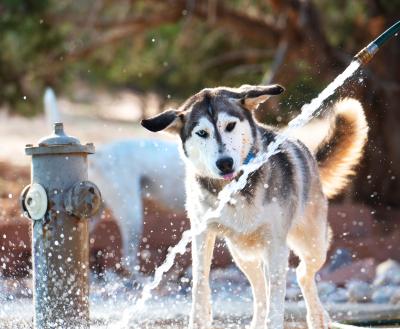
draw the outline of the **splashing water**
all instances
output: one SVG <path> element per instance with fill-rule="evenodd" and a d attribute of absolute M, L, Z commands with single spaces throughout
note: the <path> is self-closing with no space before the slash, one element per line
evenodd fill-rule
<path fill-rule="evenodd" d="M 136 302 L 133 306 L 125 310 L 122 319 L 118 323 L 113 325 L 112 328 L 126 328 L 129 324 L 140 312 L 151 297 L 151 291 L 159 285 L 162 279 L 163 274 L 170 270 L 177 255 L 182 254 L 186 252 L 186 247 L 191 241 L 193 237 L 203 232 L 207 227 L 211 219 L 219 217 L 224 206 L 231 201 L 233 195 L 244 188 L 246 184 L 248 176 L 253 172 L 260 168 L 271 156 L 279 152 L 279 146 L 288 139 L 292 131 L 303 126 L 320 113 L 320 108 L 324 101 L 334 93 L 337 88 L 341 86 L 344 82 L 356 72 L 360 66 L 359 61 L 352 61 L 348 67 L 339 75 L 315 98 L 310 103 L 303 105 L 300 115 L 296 117 L 288 123 L 288 129 L 283 133 L 279 134 L 274 142 L 269 144 L 267 151 L 258 155 L 248 164 L 241 166 L 243 173 L 237 181 L 230 182 L 218 195 L 219 202 L 215 209 L 209 209 L 198 225 L 184 232 L 181 239 L 169 252 L 164 263 L 155 270 L 155 274 L 153 280 L 144 286 L 141 297 Z"/>

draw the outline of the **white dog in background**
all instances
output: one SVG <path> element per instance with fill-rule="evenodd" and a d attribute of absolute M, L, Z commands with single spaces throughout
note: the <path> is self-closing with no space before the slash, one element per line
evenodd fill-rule
<path fill-rule="evenodd" d="M 89 178 L 99 187 L 106 205 L 112 212 L 118 223 L 121 234 L 123 247 L 122 254 L 122 265 L 132 273 L 139 271 L 139 260 L 138 255 L 143 229 L 143 197 L 149 197 L 166 207 L 178 211 L 184 211 L 185 194 L 184 183 L 184 166 L 179 154 L 178 147 L 176 143 L 161 140 L 132 139 L 113 142 L 97 148 L 95 154 L 89 157 Z M 46 116 L 50 124 L 61 120 L 55 95 L 51 89 L 47 89 L 44 98 Z"/>

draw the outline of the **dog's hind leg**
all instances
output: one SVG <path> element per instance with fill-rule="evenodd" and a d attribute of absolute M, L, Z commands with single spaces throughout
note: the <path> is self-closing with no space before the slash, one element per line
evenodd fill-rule
<path fill-rule="evenodd" d="M 325 262 L 327 251 L 329 246 L 328 229 L 328 225 L 326 219 L 326 211 L 321 211 L 321 207 L 319 210 L 314 210 L 308 215 L 294 234 L 289 235 L 289 244 L 294 251 L 300 258 L 300 263 L 296 271 L 298 280 L 307 308 L 307 323 L 309 329 L 328 329 L 329 317 L 325 311 L 319 298 L 315 279 L 315 275 Z"/>
<path fill-rule="evenodd" d="M 267 316 L 266 327 L 270 329 L 284 329 L 284 311 L 286 287 L 286 277 L 289 254 L 289 250 L 285 241 L 274 237 L 267 247 L 265 255 L 265 269 L 266 275 L 269 285 L 269 295 L 267 309 Z"/>
<path fill-rule="evenodd" d="M 243 272 L 246 276 L 251 284 L 253 296 L 253 318 L 249 329 L 263 329 L 265 326 L 267 307 L 266 303 L 267 297 L 267 287 L 265 279 L 264 266 L 262 260 L 248 260 L 240 256 L 240 255 L 236 248 L 233 244 L 228 242 L 229 249 L 232 255 L 235 262 L 238 266 Z"/>
<path fill-rule="evenodd" d="M 211 328 L 212 319 L 211 298 L 211 293 L 209 283 L 209 275 L 215 240 L 215 234 L 207 230 L 193 237 L 192 246 L 192 272 L 193 276 L 192 299 L 192 306 L 189 325 L 189 329 L 206 329 Z"/>
<path fill-rule="evenodd" d="M 143 231 L 143 211 L 142 198 L 139 178 L 130 181 L 128 182 L 122 182 L 120 181 L 114 185 L 112 180 L 108 180 L 108 185 L 103 188 L 103 196 L 107 204 L 112 210 L 114 216 L 118 222 L 120 230 L 122 242 L 122 266 L 130 272 L 131 275 L 138 272 L 139 259 L 138 254 Z"/>

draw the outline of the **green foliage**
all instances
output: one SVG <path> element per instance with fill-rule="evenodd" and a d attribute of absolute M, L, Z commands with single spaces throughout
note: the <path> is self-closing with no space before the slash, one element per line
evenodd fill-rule
<path fill-rule="evenodd" d="M 154 90 L 174 98 L 183 98 L 206 86 L 227 85 L 232 86 L 244 83 L 259 83 L 273 60 L 274 49 L 262 42 L 251 41 L 231 30 L 214 26 L 205 20 L 198 20 L 189 13 L 176 22 L 135 33 L 121 40 L 100 44 L 82 55 L 82 51 L 94 45 L 113 30 L 96 26 L 93 21 L 110 23 L 122 21 L 126 17 L 148 17 L 163 6 L 162 2 L 157 4 L 140 1 L 106 1 L 99 4 L 88 0 L 76 1 L 34 0 L 3 0 L 0 5 L 0 105 L 7 105 L 12 111 L 30 115 L 42 110 L 41 97 L 46 84 L 67 92 L 73 81 L 82 80 L 94 85 L 101 85 L 114 88 L 128 87 L 140 90 Z M 368 4 L 363 1 L 339 1 L 319 0 L 316 3 L 322 16 L 323 26 L 331 44 L 335 47 L 344 49 L 350 54 L 360 46 L 359 35 L 352 34 L 356 26 L 369 19 Z M 287 117 L 292 110 L 288 104 L 297 108 L 322 89 L 311 63 L 305 59 L 303 63 L 286 63 L 295 67 L 296 76 L 290 77 L 286 95 L 281 101 Z M 272 13 L 267 1 L 259 0 L 237 0 L 225 3 L 226 6 L 241 11 L 245 10 L 248 15 L 260 17 Z M 249 49 L 266 52 L 256 58 L 247 58 L 244 53 Z M 380 1 L 385 11 L 394 10 L 400 7 L 389 1 Z M 232 54 L 238 55 L 237 59 L 232 59 Z M 165 5 L 165 11 L 170 9 Z"/>
<path fill-rule="evenodd" d="M 7 104 L 12 110 L 28 115 L 35 113 L 37 108 L 37 100 L 41 93 L 44 82 L 42 78 L 38 78 L 36 74 L 39 65 L 45 65 L 45 59 L 50 51 L 55 47 L 61 44 L 62 40 L 58 34 L 56 29 L 52 29 L 43 19 L 43 17 L 49 4 L 47 0 L 24 1 L 22 0 L 7 0 L 2 2 L 0 9 L 0 29 L 1 33 L 0 44 L 0 104 Z"/>

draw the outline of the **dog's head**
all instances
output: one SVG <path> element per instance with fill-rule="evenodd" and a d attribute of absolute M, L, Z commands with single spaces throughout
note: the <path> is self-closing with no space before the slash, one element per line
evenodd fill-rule
<path fill-rule="evenodd" d="M 257 135 L 257 129 L 251 112 L 272 95 L 277 95 L 283 92 L 284 88 L 278 85 L 260 86 L 244 85 L 238 88 L 228 88 L 224 87 L 205 89 L 191 97 L 177 110 L 168 110 L 154 117 L 142 121 L 142 125 L 149 130 L 155 132 L 165 130 L 179 135 L 181 139 L 185 156 L 199 176 L 220 179 L 232 179 L 238 172 L 240 167 L 252 149 Z"/>

